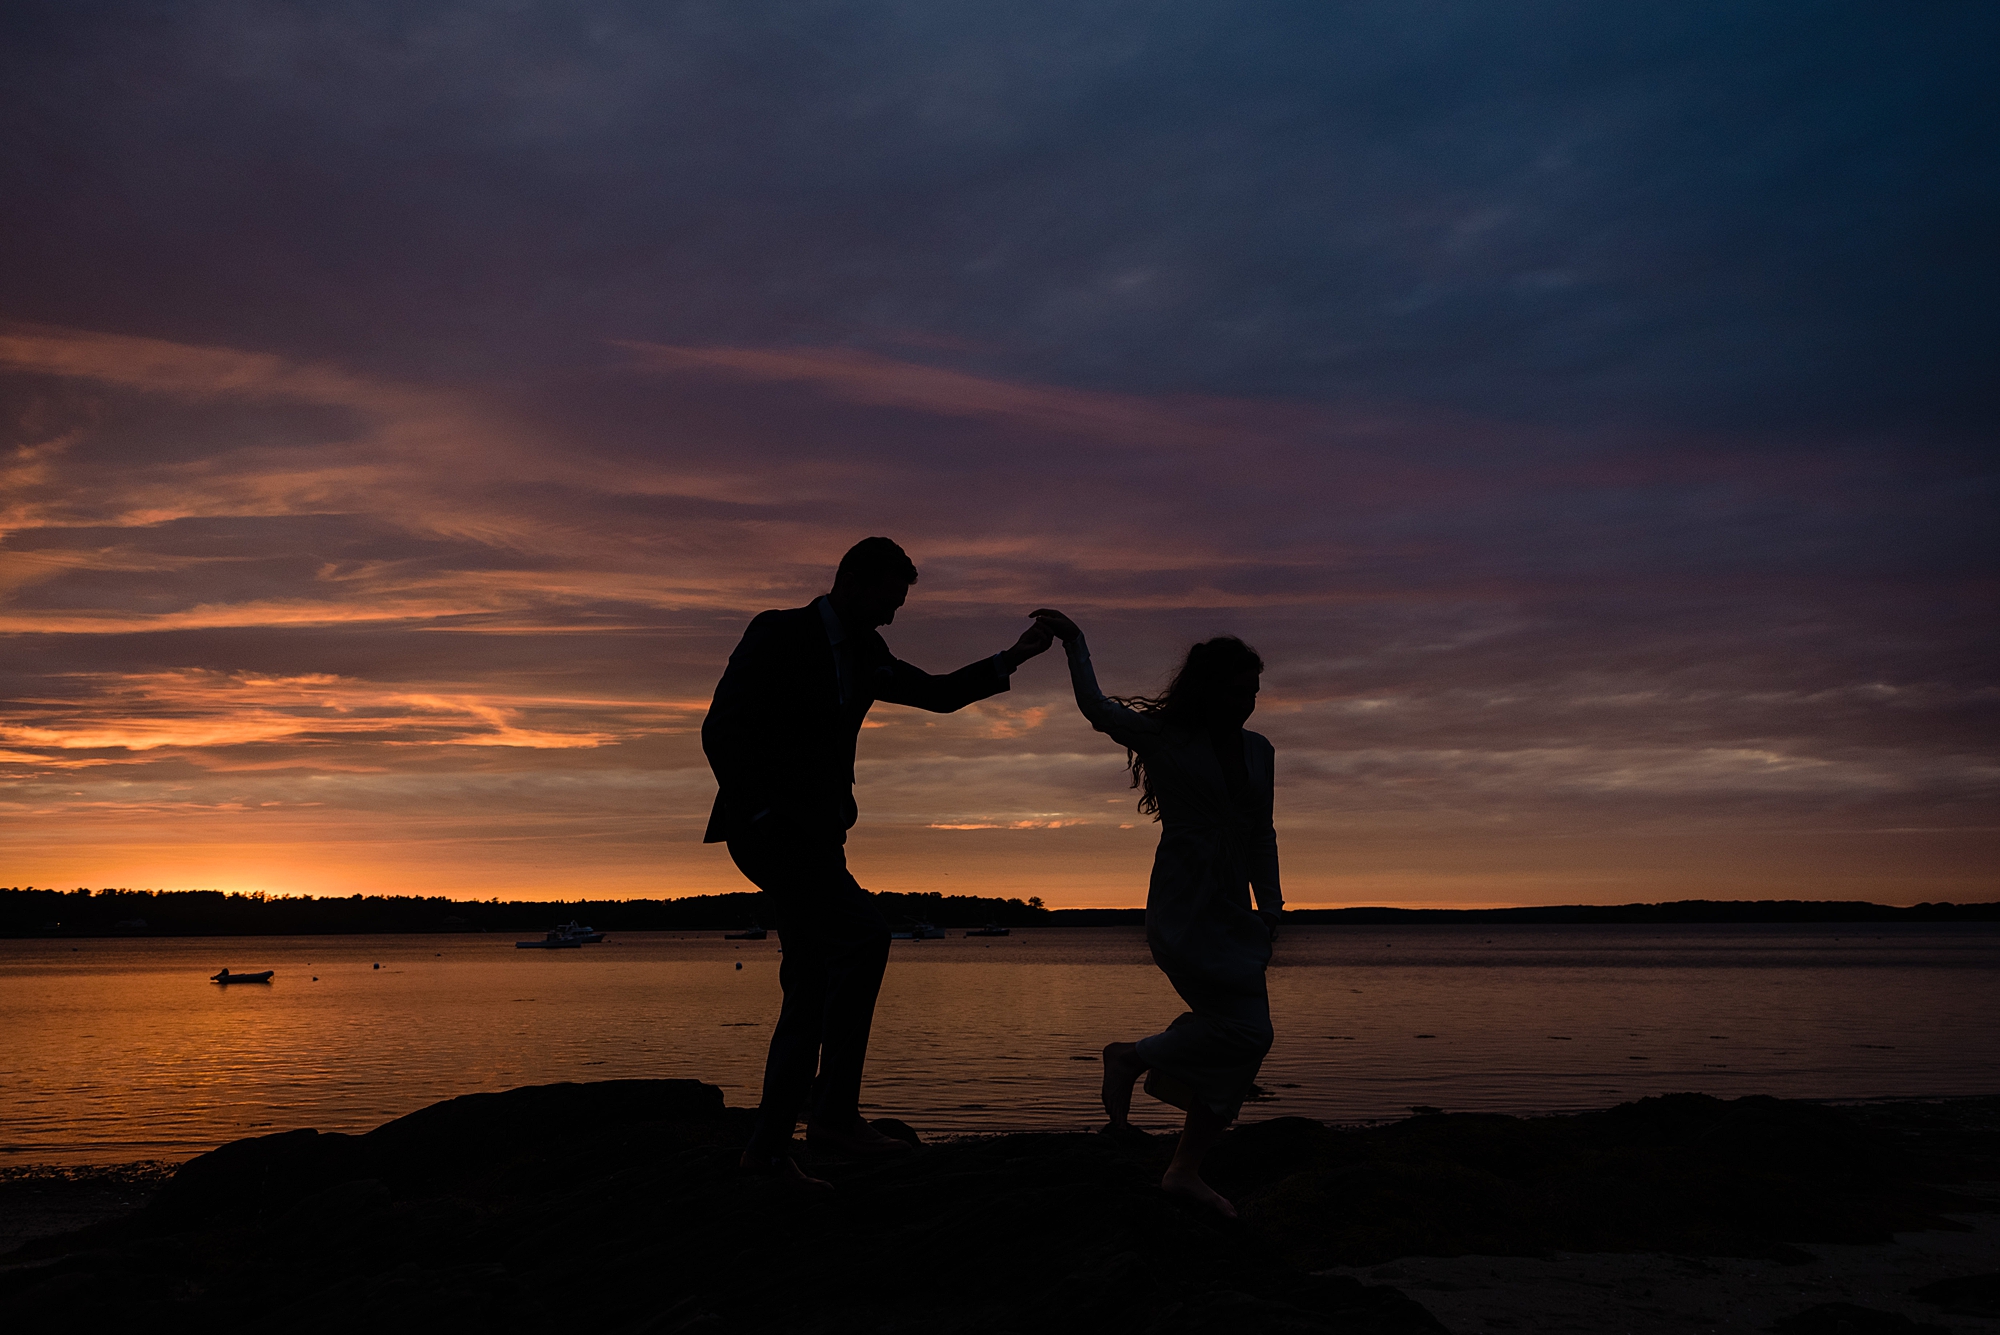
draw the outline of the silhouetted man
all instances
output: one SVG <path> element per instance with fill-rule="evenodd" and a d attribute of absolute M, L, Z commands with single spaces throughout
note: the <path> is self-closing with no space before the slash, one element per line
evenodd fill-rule
<path fill-rule="evenodd" d="M 842 557 L 831 592 L 803 608 L 761 613 L 751 622 L 721 678 L 702 730 L 703 746 L 720 786 L 704 842 L 725 841 L 736 866 L 763 891 L 783 944 L 781 1014 L 770 1044 L 759 1116 L 742 1165 L 822 1188 L 800 1171 L 789 1155 L 792 1132 L 810 1091 L 813 1106 L 805 1110 L 809 1145 L 845 1155 L 894 1154 L 908 1146 L 869 1127 L 858 1111 L 858 1094 L 875 1003 L 888 957 L 890 934 L 883 917 L 847 869 L 842 845 L 858 814 L 852 792 L 857 735 L 877 699 L 945 713 L 1008 689 L 1012 670 L 1049 646 L 1052 633 L 1037 623 L 1009 649 L 944 676 L 932 676 L 892 655 L 876 628 L 891 624 L 918 572 L 904 551 L 888 538 L 870 536 Z"/>

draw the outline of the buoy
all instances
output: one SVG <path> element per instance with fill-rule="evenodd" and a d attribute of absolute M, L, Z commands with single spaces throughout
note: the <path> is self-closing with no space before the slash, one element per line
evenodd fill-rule
<path fill-rule="evenodd" d="M 381 967 L 379 963 L 375 963 L 372 967 L 378 971 Z"/>
<path fill-rule="evenodd" d="M 318 981 L 318 977 L 317 976 L 313 976 L 311 981 Z"/>
<path fill-rule="evenodd" d="M 736 970 L 741 971 L 743 967 L 742 961 L 738 961 L 735 966 Z"/>

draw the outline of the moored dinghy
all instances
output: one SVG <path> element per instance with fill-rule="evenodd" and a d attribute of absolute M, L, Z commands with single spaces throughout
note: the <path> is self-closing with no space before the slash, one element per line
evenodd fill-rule
<path fill-rule="evenodd" d="M 211 981 L 222 984 L 243 983 L 269 983 L 274 975 L 273 969 L 247 973 L 232 973 L 228 968 L 224 968 L 217 974 L 212 976 Z"/>

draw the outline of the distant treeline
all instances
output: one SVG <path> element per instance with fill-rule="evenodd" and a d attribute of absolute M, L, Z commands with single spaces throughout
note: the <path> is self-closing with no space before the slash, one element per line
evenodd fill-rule
<path fill-rule="evenodd" d="M 1727 901 L 1689 900 L 1655 904 L 1544 906 L 1460 910 L 1365 907 L 1289 910 L 1285 918 L 1294 924 L 1375 926 L 1430 923 L 1605 924 L 1921 922 L 2000 922 L 2000 902 L 1967 904 L 1927 903 L 1906 907 L 1880 905 L 1859 901 Z M 1051 911 L 1046 925 L 1081 926 L 1143 924 L 1144 909 L 1075 909 Z"/>
<path fill-rule="evenodd" d="M 59 890 L 0 887 L 0 937 L 149 935 L 164 936 L 290 935 L 447 932 L 534 932 L 574 919 L 604 931 L 727 931 L 763 924 L 758 895 L 748 892 L 669 899 L 542 901 L 472 901 L 420 896 L 274 897 L 205 891 Z M 1855 901 L 1685 901 L 1656 904 L 1527 907 L 1461 910 L 1364 907 L 1296 910 L 1287 916 L 1295 923 L 1368 926 L 1438 923 L 1594 924 L 2000 922 L 2000 903 L 1928 903 L 1902 908 Z M 891 923 L 924 922 L 951 929 L 978 926 L 1134 926 L 1143 923 L 1143 909 L 1046 909 L 1040 899 L 881 893 L 875 898 Z"/>
<path fill-rule="evenodd" d="M 1367 925 L 1430 922 L 1497 922 L 1527 924 L 1602 924 L 1983 922 L 2000 921 L 2000 902 L 1964 904 L 1926 903 L 1906 907 L 1881 905 L 1860 901 L 1812 901 L 1790 900 L 1738 901 L 1685 900 L 1663 903 L 1608 906 L 1541 906 L 1464 910 L 1371 908 L 1365 907 L 1329 910 L 1304 910 L 1295 915 L 1299 922 Z"/>
<path fill-rule="evenodd" d="M 723 931 L 761 925 L 759 895 L 750 892 L 665 899 L 541 901 L 472 901 L 420 896 L 278 897 L 210 891 L 57 890 L 29 888 L 0 889 L 0 937 L 145 935 L 170 936 L 457 932 L 539 932 L 572 919 L 604 931 Z M 944 927 L 1047 924 L 1055 918 L 1039 901 L 932 894 L 877 894 L 882 911 L 892 922 L 921 921 Z"/>

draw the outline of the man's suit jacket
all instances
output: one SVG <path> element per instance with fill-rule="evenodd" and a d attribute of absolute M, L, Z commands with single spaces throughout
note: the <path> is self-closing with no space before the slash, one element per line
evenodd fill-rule
<path fill-rule="evenodd" d="M 833 649 L 817 602 L 799 609 L 764 611 L 749 624 L 719 683 L 702 728 L 703 747 L 720 786 L 704 841 L 719 842 L 738 836 L 764 811 L 784 830 L 839 841 L 858 818 L 853 795 L 855 744 L 863 719 L 876 699 L 946 713 L 1008 689 L 1008 678 L 989 657 L 945 676 L 934 676 L 894 657 L 876 630 L 844 630 L 844 649 L 852 653 L 845 703 Z"/>

